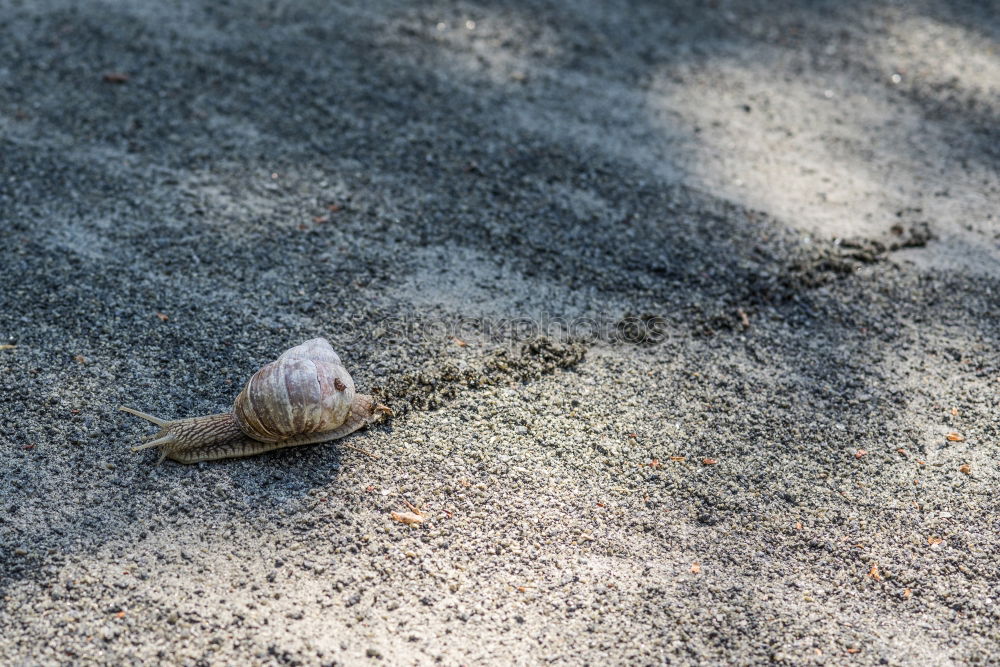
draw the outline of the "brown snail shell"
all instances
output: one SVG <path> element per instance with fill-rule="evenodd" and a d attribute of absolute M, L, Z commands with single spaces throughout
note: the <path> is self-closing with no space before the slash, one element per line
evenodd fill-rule
<path fill-rule="evenodd" d="M 349 413 L 355 397 L 355 386 L 352 378 L 327 340 L 318 337 L 290 349 L 255 373 L 235 400 L 234 415 L 242 431 L 249 436 L 263 442 L 278 442 L 291 436 L 332 430 L 344 422 Z"/>

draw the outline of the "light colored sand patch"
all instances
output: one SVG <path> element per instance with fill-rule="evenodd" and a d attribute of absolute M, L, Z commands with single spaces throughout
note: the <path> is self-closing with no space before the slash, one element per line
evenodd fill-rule
<path fill-rule="evenodd" d="M 888 84 L 873 83 L 863 87 L 841 77 L 807 80 L 791 75 L 792 64 L 775 55 L 770 67 L 738 60 L 714 63 L 716 86 L 677 84 L 665 76 L 649 104 L 672 123 L 678 118 L 700 138 L 687 164 L 691 182 L 752 208 L 764 210 L 793 227 L 820 238 L 883 237 L 892 226 L 928 222 L 938 240 L 907 258 L 940 268 L 968 267 L 995 270 L 1000 267 L 1000 246 L 989 230 L 997 227 L 996 208 L 1000 187 L 998 176 L 977 165 L 964 165 L 950 146 L 946 128 L 927 124 L 918 105 L 899 104 Z"/>

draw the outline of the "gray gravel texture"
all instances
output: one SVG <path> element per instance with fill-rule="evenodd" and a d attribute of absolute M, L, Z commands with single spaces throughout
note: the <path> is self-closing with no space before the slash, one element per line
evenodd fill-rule
<path fill-rule="evenodd" d="M 819 2 L 422 2 L 0 1 L 0 349 L 0 656 L 2 664 L 390 664 L 613 663 L 951 664 L 1000 660 L 997 388 L 1000 375 L 1000 21 L 995 3 L 863 0 Z M 331 443 L 220 463 L 155 466 L 155 453 L 129 451 L 151 427 L 115 409 L 122 403 L 169 418 L 224 411 L 251 372 L 289 346 L 326 335 L 365 391 L 378 391 L 397 416 L 347 441 L 381 456 L 377 461 Z M 410 527 L 392 519 L 409 502 L 423 508 L 425 523 Z"/>

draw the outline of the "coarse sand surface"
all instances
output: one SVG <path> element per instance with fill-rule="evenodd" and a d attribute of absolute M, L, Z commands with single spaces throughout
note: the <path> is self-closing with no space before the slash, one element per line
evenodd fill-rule
<path fill-rule="evenodd" d="M 630 1 L 0 0 L 0 664 L 722 664 L 959 664 L 1000 661 L 1000 429 L 1000 20 L 996 3 L 960 1 Z M 252 372 L 294 344 L 328 337 L 360 387 L 390 405 L 395 417 L 342 440 L 379 458 L 332 443 L 189 467 L 131 450 L 153 427 L 116 409 L 123 404 L 169 419 L 226 411 Z M 424 520 L 411 526 L 392 517 L 416 507 Z"/>

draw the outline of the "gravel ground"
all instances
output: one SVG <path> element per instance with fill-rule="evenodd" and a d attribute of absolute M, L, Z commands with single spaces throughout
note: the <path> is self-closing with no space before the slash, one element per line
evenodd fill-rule
<path fill-rule="evenodd" d="M 1000 21 L 991 2 L 454 2 L 4 1 L 0 1 L 0 652 L 1 663 L 344 664 L 654 663 L 945 664 L 1000 660 L 1000 521 L 996 410 L 1000 360 Z M 286 348 L 318 335 L 331 339 L 363 391 L 374 391 L 396 410 L 393 419 L 347 441 L 381 456 L 377 461 L 335 444 L 296 448 L 247 459 L 183 466 L 128 449 L 152 429 L 116 409 L 121 403 L 169 418 L 225 411 L 249 374 Z M 411 502 L 427 517 L 416 527 L 392 520 Z"/>

